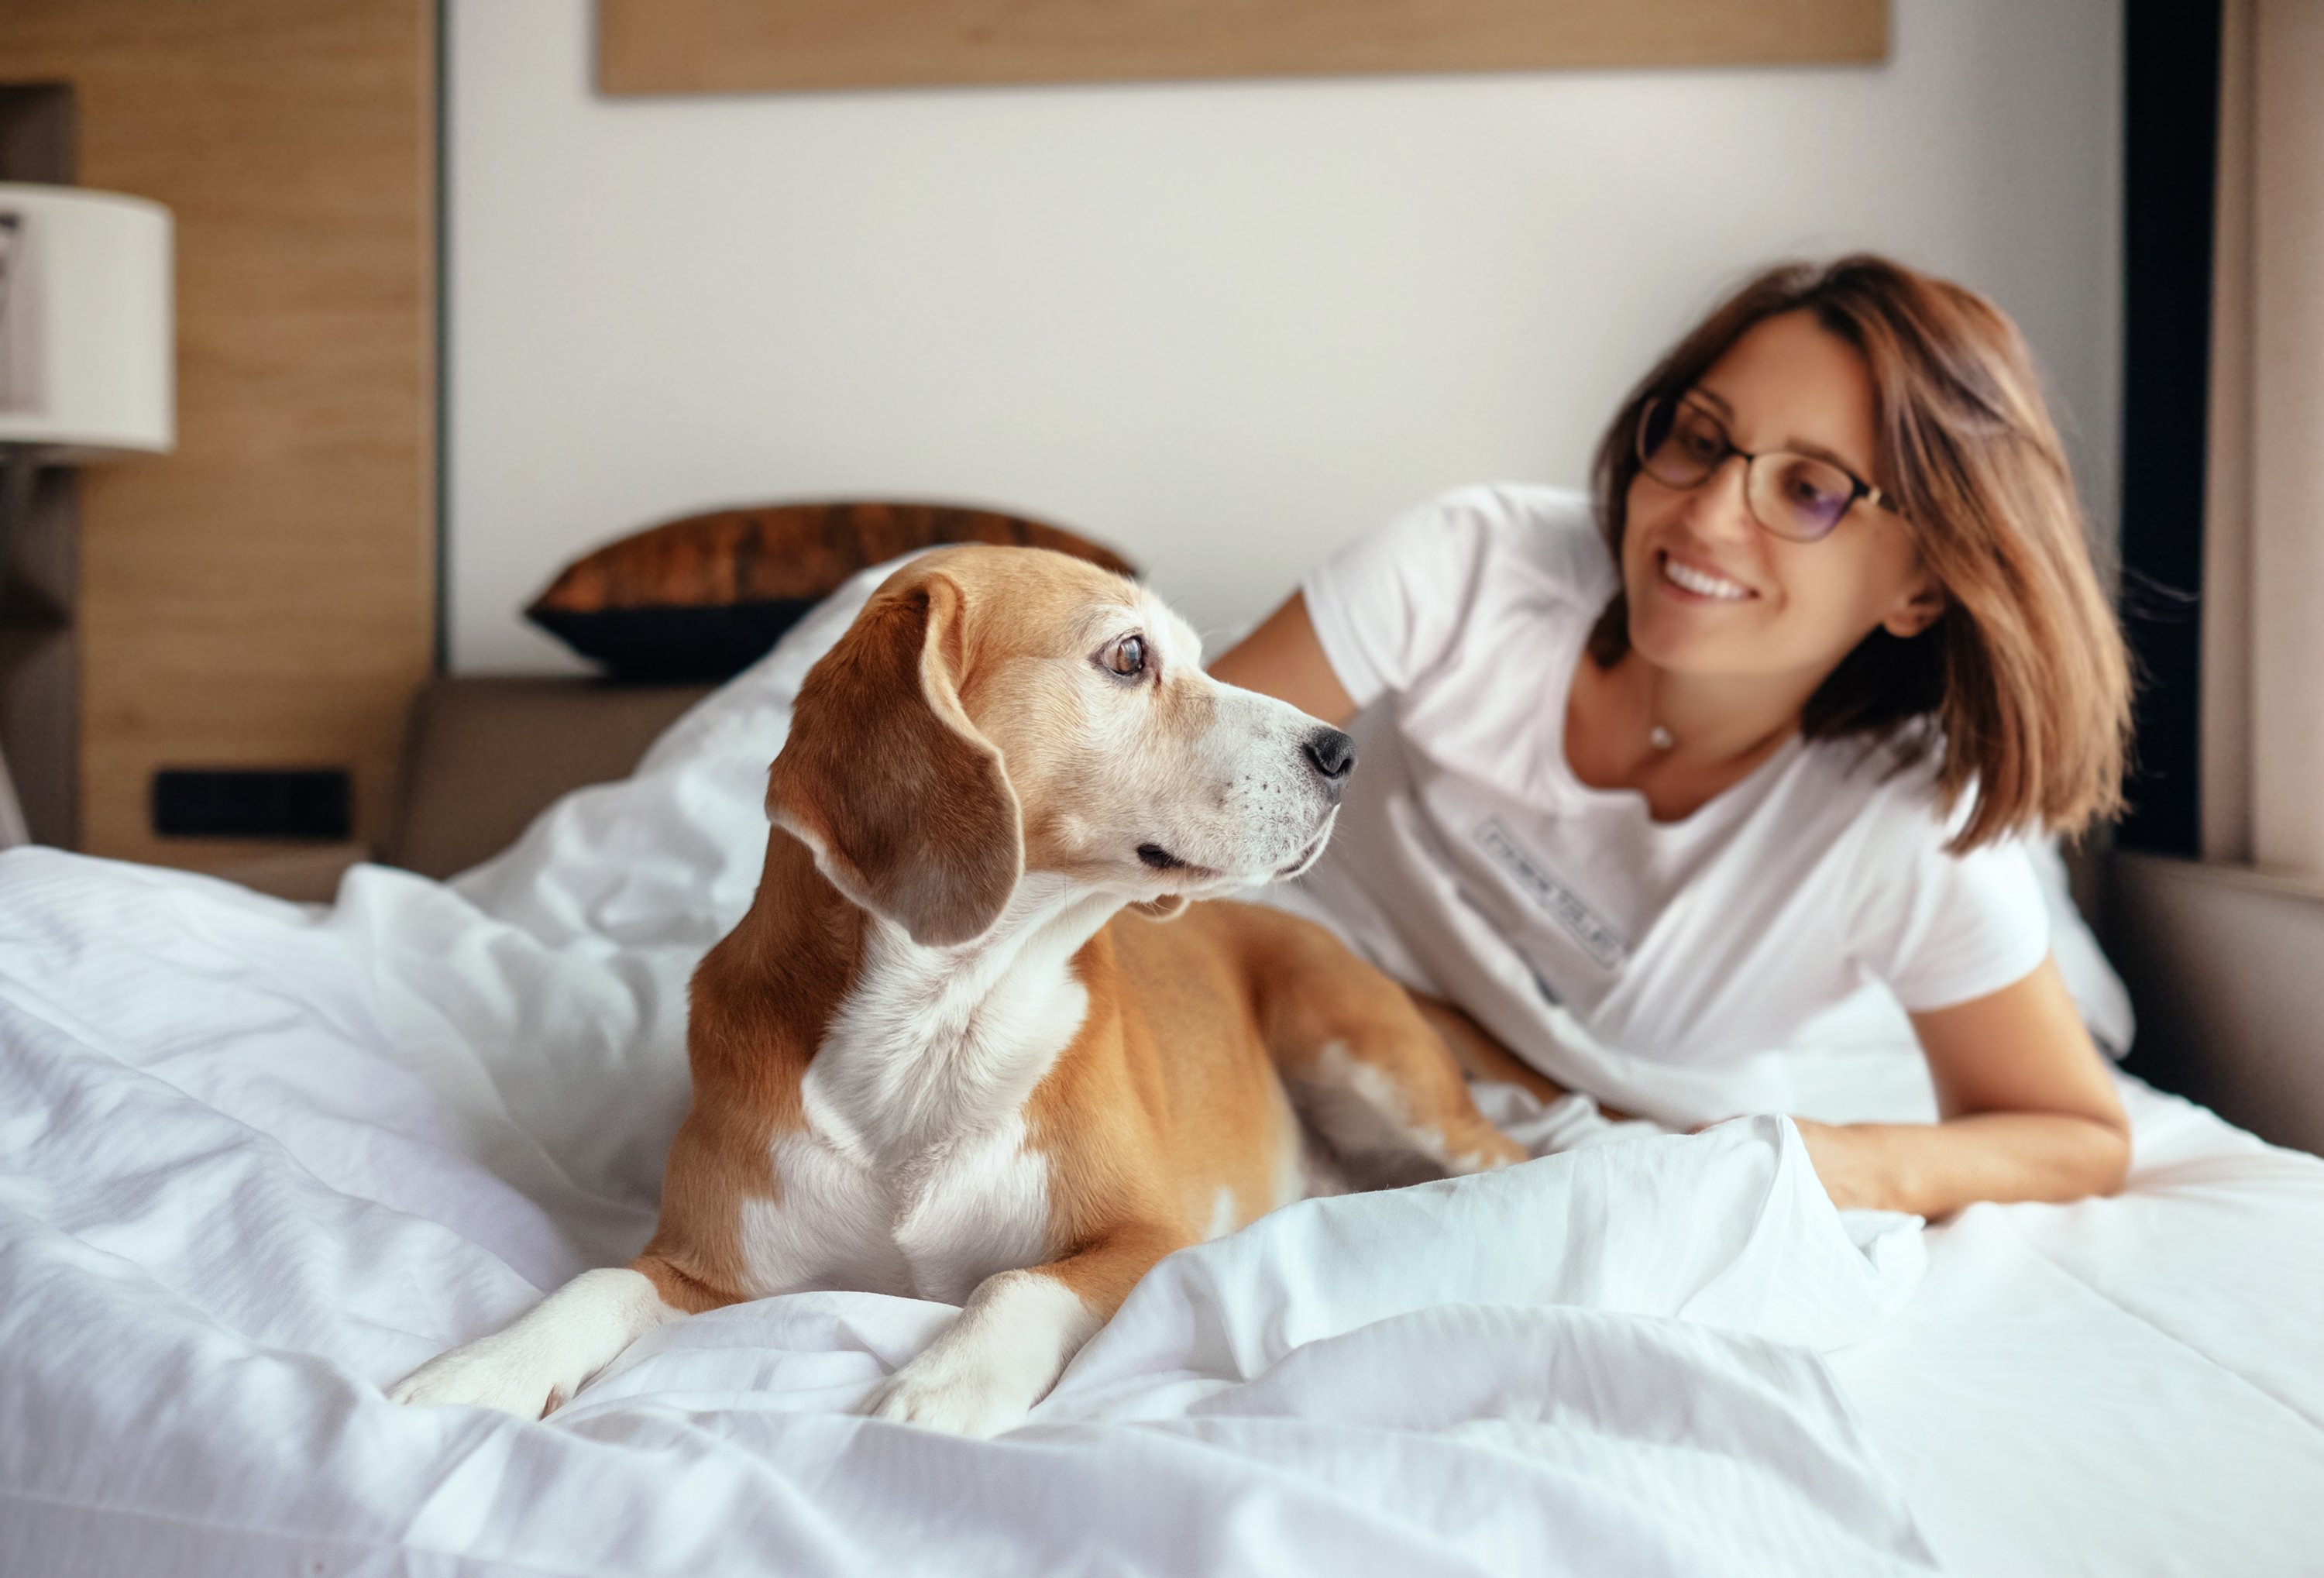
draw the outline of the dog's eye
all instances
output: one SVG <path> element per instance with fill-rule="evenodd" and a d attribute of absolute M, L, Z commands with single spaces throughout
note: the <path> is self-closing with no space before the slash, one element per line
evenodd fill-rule
<path fill-rule="evenodd" d="M 1121 678 L 1133 678 L 1142 673 L 1146 667 L 1146 650 L 1142 636 L 1131 634 L 1123 637 L 1106 650 L 1102 656 L 1103 666 L 1111 672 Z"/>

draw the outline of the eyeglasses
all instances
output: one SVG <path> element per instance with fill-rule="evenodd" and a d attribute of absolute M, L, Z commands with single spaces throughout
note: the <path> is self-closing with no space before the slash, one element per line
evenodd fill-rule
<path fill-rule="evenodd" d="M 1666 486 L 1683 491 L 1702 485 L 1733 456 L 1746 461 L 1745 498 L 1749 512 L 1761 526 L 1777 537 L 1808 543 L 1829 536 L 1859 499 L 1880 508 L 1882 492 L 1831 461 L 1791 452 L 1748 453 L 1736 448 L 1720 417 L 1693 401 L 1653 400 L 1642 408 L 1637 437 L 1637 457 L 1646 473 Z"/>

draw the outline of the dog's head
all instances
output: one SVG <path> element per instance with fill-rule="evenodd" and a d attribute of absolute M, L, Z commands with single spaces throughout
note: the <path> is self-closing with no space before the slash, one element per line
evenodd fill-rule
<path fill-rule="evenodd" d="M 1349 737 L 1280 701 L 1216 682 L 1201 669 L 1199 639 L 1150 592 L 1084 562 L 1046 550 L 966 546 L 922 556 L 890 577 L 801 686 L 788 740 L 769 775 L 770 818 L 812 850 L 820 872 L 853 902 L 895 922 L 927 946 L 967 943 L 992 927 L 1028 872 L 1058 872 L 1076 887 L 1170 914 L 1190 899 L 1297 873 L 1321 854 L 1354 757 Z"/>

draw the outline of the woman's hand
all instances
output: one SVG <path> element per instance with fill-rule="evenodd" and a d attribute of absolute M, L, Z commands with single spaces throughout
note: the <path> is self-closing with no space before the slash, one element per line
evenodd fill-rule
<path fill-rule="evenodd" d="M 1868 1147 L 1858 1126 L 1833 1125 L 1805 1119 L 1794 1118 L 1820 1180 L 1837 1209 L 1895 1209 L 1880 1173 L 1877 1146 Z"/>
<path fill-rule="evenodd" d="M 1870 1125 L 1836 1125 L 1795 1116 L 1792 1120 L 1800 1133 L 1819 1179 L 1837 1209 L 1910 1209 L 1895 1203 L 1895 1191 L 1882 1167 L 1883 1148 Z M 1936 1125 L 1880 1126 L 1894 1129 L 1912 1127 L 1930 1135 L 1937 1132 Z M 1699 1134 L 1716 1125 L 1706 1121 L 1687 1131 Z"/>

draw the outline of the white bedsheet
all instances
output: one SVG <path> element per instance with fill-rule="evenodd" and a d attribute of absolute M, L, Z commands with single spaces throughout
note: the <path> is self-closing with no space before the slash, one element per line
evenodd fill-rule
<path fill-rule="evenodd" d="M 2135 1171 L 2120 1197 L 2067 1205 L 1976 1206 L 1929 1234 L 1929 1274 L 1904 1313 L 1834 1359 L 1831 1367 L 1904 1486 L 1925 1532 L 1949 1571 L 2048 1578 L 2070 1573 L 2324 1574 L 2324 1161 L 2267 1146 L 2194 1105 L 2126 1081 L 2122 1091 L 2135 1124 Z"/>
<path fill-rule="evenodd" d="M 823 1293 L 733 1307 L 656 1332 L 548 1422 L 388 1406 L 378 1389 L 437 1350 L 497 1325 L 577 1269 L 625 1260 L 649 1232 L 663 1147 L 684 1103 L 684 977 L 748 901 L 765 835 L 756 800 L 799 672 L 853 611 L 844 600 L 676 727 L 629 782 L 570 796 L 508 854 L 449 887 L 359 867 L 330 910 L 286 905 L 205 879 L 36 851 L 0 856 L 0 1573 L 1307 1572 L 1836 1573 L 1959 1570 L 2292 1572 L 2319 1542 L 2315 1490 L 2323 1485 L 2324 1171 L 2159 1097 L 2141 1101 L 2141 1180 L 2129 1198 L 2061 1210 L 1981 1208 L 1941 1234 L 1832 1213 L 1787 1121 L 1748 1119 L 1698 1137 L 1626 1137 L 1484 1178 L 1297 1206 L 1158 1268 L 1017 1435 L 974 1444 L 853 1417 L 860 1398 L 950 1317 L 943 1306 Z"/>

